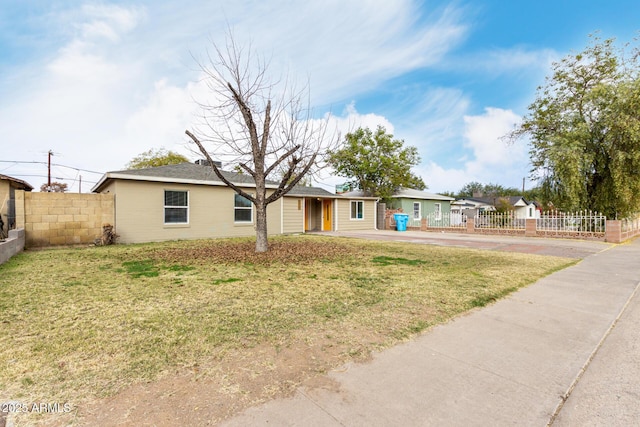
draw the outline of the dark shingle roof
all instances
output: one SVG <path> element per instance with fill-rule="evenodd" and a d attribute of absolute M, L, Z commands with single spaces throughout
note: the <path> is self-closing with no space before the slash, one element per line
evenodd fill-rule
<path fill-rule="evenodd" d="M 182 163 L 180 164 L 161 166 L 143 169 L 134 169 L 109 172 L 111 174 L 124 175 L 128 175 L 144 177 L 172 178 L 186 180 L 222 182 L 215 174 L 211 167 L 192 163 Z M 239 174 L 234 172 L 222 171 L 222 174 L 233 183 L 242 184 L 253 184 L 253 178 L 246 174 Z M 268 184 L 277 184 L 272 181 L 267 181 Z"/>
<path fill-rule="evenodd" d="M 316 187 L 312 187 L 296 185 L 287 195 L 292 196 L 315 197 L 329 197 L 333 198 L 337 196 L 322 188 Z"/>
<path fill-rule="evenodd" d="M 392 198 L 407 198 L 428 200 L 432 200 L 451 201 L 456 200 L 451 197 L 419 190 L 411 189 L 400 189 L 393 194 Z"/>
<path fill-rule="evenodd" d="M 183 163 L 179 164 L 162 166 L 143 169 L 133 169 L 108 172 L 94 188 L 93 191 L 97 191 L 107 179 L 136 179 L 138 176 L 142 181 L 146 178 L 151 180 L 155 179 L 183 181 L 192 181 L 196 183 L 214 183 L 218 185 L 223 183 L 216 175 L 211 167 L 192 163 Z M 313 197 L 336 197 L 335 195 L 321 188 L 315 187 L 308 187 L 297 185 L 286 195 L 292 196 Z M 254 182 L 253 178 L 247 174 L 240 174 L 233 172 L 221 171 L 226 178 L 235 184 L 253 186 Z M 278 182 L 267 180 L 266 184 L 272 188 L 278 186 Z"/>
<path fill-rule="evenodd" d="M 529 202 L 522 196 L 496 196 L 492 197 L 464 197 L 458 200 L 466 200 L 475 202 L 482 203 L 489 205 L 495 205 L 499 200 L 503 199 L 508 201 L 511 205 L 515 205 L 517 203 L 521 200 L 528 204 Z"/>

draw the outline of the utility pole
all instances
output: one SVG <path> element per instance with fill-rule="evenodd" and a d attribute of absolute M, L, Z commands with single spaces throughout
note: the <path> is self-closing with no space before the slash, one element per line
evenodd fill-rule
<path fill-rule="evenodd" d="M 53 154 L 52 150 L 49 150 L 48 153 L 48 178 L 47 187 L 48 185 L 47 191 L 50 192 L 51 190 L 51 158 L 53 155 Z"/>

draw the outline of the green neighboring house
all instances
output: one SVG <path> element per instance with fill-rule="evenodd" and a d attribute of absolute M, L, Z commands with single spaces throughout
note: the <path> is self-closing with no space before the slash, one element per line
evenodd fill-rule
<path fill-rule="evenodd" d="M 402 189 L 394 193 L 391 203 L 387 208 L 396 209 L 402 209 L 403 212 L 409 214 L 409 226 L 419 226 L 422 218 L 427 218 L 429 226 L 449 226 L 451 207 L 451 202 L 456 199 L 450 197 L 418 190 L 410 189 Z"/>

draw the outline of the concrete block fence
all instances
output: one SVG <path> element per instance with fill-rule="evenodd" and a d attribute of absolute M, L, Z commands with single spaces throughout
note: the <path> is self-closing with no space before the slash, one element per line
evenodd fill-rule
<path fill-rule="evenodd" d="M 16 191 L 16 228 L 24 228 L 26 239 L 25 244 L 27 248 L 63 245 L 89 244 L 102 235 L 102 226 L 106 224 L 114 225 L 115 213 L 115 205 L 114 196 L 110 194 L 49 193 Z"/>
<path fill-rule="evenodd" d="M 9 260 L 10 258 L 23 250 L 25 246 L 25 230 L 22 228 L 18 229 L 10 230 L 8 234 L 8 238 L 0 242 L 0 264 L 2 264 Z"/>

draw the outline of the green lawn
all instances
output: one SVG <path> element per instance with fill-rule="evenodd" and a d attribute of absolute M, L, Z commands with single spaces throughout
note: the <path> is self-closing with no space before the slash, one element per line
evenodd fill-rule
<path fill-rule="evenodd" d="M 552 272 L 572 264 L 575 260 L 552 257 L 314 236 L 273 237 L 269 254 L 254 254 L 251 240 L 196 241 L 24 252 L 0 267 L 0 402 L 11 400 L 72 402 L 76 405 L 113 394 L 132 384 L 153 380 L 225 357 L 225 361 L 264 346 L 287 347 L 303 340 L 321 339 L 326 348 L 333 347 L 332 358 L 322 365 L 327 368 L 391 345 L 475 307 L 485 305 Z"/>

